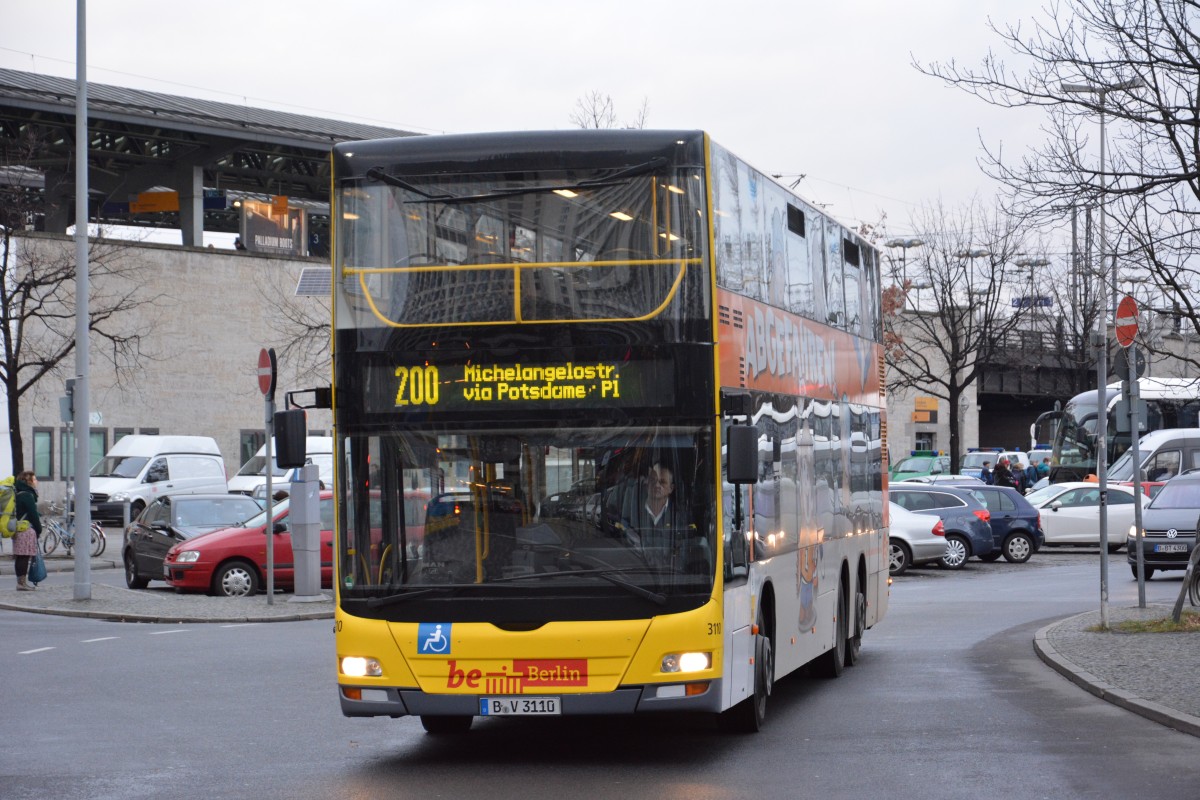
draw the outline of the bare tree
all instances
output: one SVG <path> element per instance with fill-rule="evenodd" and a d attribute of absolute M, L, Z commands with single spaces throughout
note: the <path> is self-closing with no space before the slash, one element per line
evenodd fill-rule
<path fill-rule="evenodd" d="M 643 129 L 648 121 L 648 99 L 644 98 L 632 121 L 624 125 L 618 126 L 615 105 L 611 95 L 604 94 L 596 90 L 592 90 L 576 101 L 576 106 L 569 116 L 570 122 L 577 127 L 587 129 L 610 129 L 620 127 L 631 129 Z"/>
<path fill-rule="evenodd" d="M 1168 311 L 1178 314 L 1184 329 L 1200 336 L 1200 166 L 1200 8 L 1194 0 L 1062 0 L 1050 3 L 1030 25 L 991 25 L 994 32 L 1021 67 L 1010 71 L 1002 59 L 990 51 L 978 68 L 963 67 L 953 62 L 916 64 L 918 69 L 1001 107 L 1040 106 L 1046 110 L 1045 142 L 1014 161 L 998 149 L 986 150 L 985 170 L 1008 185 L 1031 213 L 1061 217 L 1064 208 L 1104 208 L 1107 218 L 1103 250 L 1112 260 L 1081 264 L 1081 276 L 1112 283 L 1118 292 L 1127 278 L 1148 276 Z M 1105 159 L 1098 142 L 1102 128 L 1107 135 Z"/>
<path fill-rule="evenodd" d="M 893 287 L 885 292 L 885 351 L 889 369 L 889 390 L 918 389 L 947 402 L 951 411 L 949 425 L 952 471 L 957 471 L 961 454 L 960 402 L 968 388 L 980 380 L 983 367 L 1006 363 L 1020 355 L 1020 346 L 1013 344 L 1029 315 L 1028 308 L 1010 303 L 1014 293 L 1020 291 L 1021 276 L 1012 270 L 1013 262 L 1032 249 L 1025 240 L 1021 220 L 996 209 L 984 209 L 977 201 L 953 213 L 940 205 L 927 206 L 914 228 L 924 245 L 919 256 L 904 265 L 912 280 L 898 274 L 900 269 L 893 261 Z"/>
<path fill-rule="evenodd" d="M 10 426 L 9 433 L 14 472 L 26 466 L 20 427 L 21 398 L 46 377 L 64 378 L 63 373 L 74 366 L 76 305 L 74 291 L 77 268 L 73 242 L 61 238 L 29 236 L 26 232 L 40 212 L 41 185 L 28 165 L 35 164 L 42 145 L 34 139 L 0 140 L 0 238 L 0 379 L 5 391 Z M 136 309 L 156 302 L 141 289 L 141 263 L 129 255 L 128 243 L 92 239 L 88 249 L 90 288 L 88 325 L 92 343 L 90 353 L 111 362 L 118 383 L 129 379 L 140 360 L 148 356 L 143 350 L 151 322 L 137 323 Z"/>
<path fill-rule="evenodd" d="M 325 297 L 295 296 L 295 276 L 285 270 L 263 270 L 255 273 L 255 290 L 265 305 L 273 309 L 266 322 L 277 338 L 278 346 L 277 355 L 281 364 L 287 364 L 298 381 L 308 380 L 318 385 L 328 383 L 330 371 L 332 325 L 329 299 Z"/>

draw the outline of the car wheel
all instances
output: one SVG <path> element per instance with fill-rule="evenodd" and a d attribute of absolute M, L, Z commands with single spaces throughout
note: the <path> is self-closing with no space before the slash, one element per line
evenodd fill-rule
<path fill-rule="evenodd" d="M 233 561 L 224 565 L 217 570 L 213 580 L 213 593 L 219 596 L 230 597 L 247 597 L 255 595 L 259 589 L 259 582 L 257 573 L 251 564 L 243 561 Z"/>
<path fill-rule="evenodd" d="M 994 562 L 1000 558 L 1001 554 L 999 551 L 993 551 L 987 554 L 979 556 L 979 558 L 981 561 L 989 563 Z"/>
<path fill-rule="evenodd" d="M 1032 539 L 1026 533 L 1014 533 L 1005 540 L 1003 547 L 1004 558 L 1011 563 L 1024 563 L 1028 561 L 1034 550 Z"/>
<path fill-rule="evenodd" d="M 889 575 L 896 576 L 903 574 L 911 565 L 911 555 L 906 544 L 901 541 L 893 539 L 889 541 Z"/>
<path fill-rule="evenodd" d="M 462 734 L 468 732 L 473 722 L 473 716 L 465 715 L 441 716 L 422 715 L 420 719 L 423 727 L 428 733 L 436 735 L 445 735 Z"/>
<path fill-rule="evenodd" d="M 1144 573 L 1145 580 L 1150 580 L 1155 571 L 1154 567 L 1143 565 Z M 1137 564 L 1133 562 L 1130 566 L 1132 576 L 1135 581 L 1138 577 Z"/>
<path fill-rule="evenodd" d="M 947 549 L 946 554 L 938 562 L 941 567 L 946 569 L 957 570 L 962 568 L 970 556 L 970 550 L 967 540 L 961 536 L 955 535 L 946 535 Z"/>
<path fill-rule="evenodd" d="M 130 505 L 130 521 L 136 520 L 144 510 L 146 506 L 142 501 L 136 501 Z"/>
<path fill-rule="evenodd" d="M 143 589 L 147 587 L 150 579 L 140 576 L 135 560 L 132 553 L 127 551 L 124 555 L 125 578 L 128 588 L 133 589 Z"/>

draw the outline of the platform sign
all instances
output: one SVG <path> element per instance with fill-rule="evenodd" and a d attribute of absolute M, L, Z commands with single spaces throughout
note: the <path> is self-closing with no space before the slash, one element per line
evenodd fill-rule
<path fill-rule="evenodd" d="M 1136 301 L 1131 296 L 1125 296 L 1118 305 L 1114 322 L 1116 340 L 1121 347 L 1127 348 L 1132 344 L 1138 332 L 1138 311 Z"/>

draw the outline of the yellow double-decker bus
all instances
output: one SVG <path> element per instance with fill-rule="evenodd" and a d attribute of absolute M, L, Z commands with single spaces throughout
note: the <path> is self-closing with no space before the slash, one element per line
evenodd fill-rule
<path fill-rule="evenodd" d="M 582 130 L 401 138 L 339 145 L 333 151 L 333 409 L 336 440 L 336 643 L 339 702 L 346 716 L 418 716 L 430 733 L 463 732 L 479 716 L 703 712 L 734 729 L 759 729 L 775 680 L 807 664 L 831 677 L 858 659 L 864 632 L 884 616 L 888 594 L 879 263 L 874 248 L 850 231 L 697 131 Z"/>

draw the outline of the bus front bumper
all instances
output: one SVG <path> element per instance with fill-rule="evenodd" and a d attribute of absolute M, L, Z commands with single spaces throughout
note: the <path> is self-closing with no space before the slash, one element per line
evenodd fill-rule
<path fill-rule="evenodd" d="M 684 684 L 660 684 L 620 688 L 612 692 L 567 694 L 560 694 L 562 715 L 619 715 L 652 712 L 699 712 L 716 713 L 721 711 L 722 688 L 720 679 L 710 680 L 706 691 L 688 696 L 682 691 Z M 339 699 L 343 714 L 348 717 L 389 716 L 479 716 L 482 695 L 429 694 L 416 689 L 385 687 L 339 685 Z M 361 700 L 348 697 L 348 691 L 360 694 Z"/>

